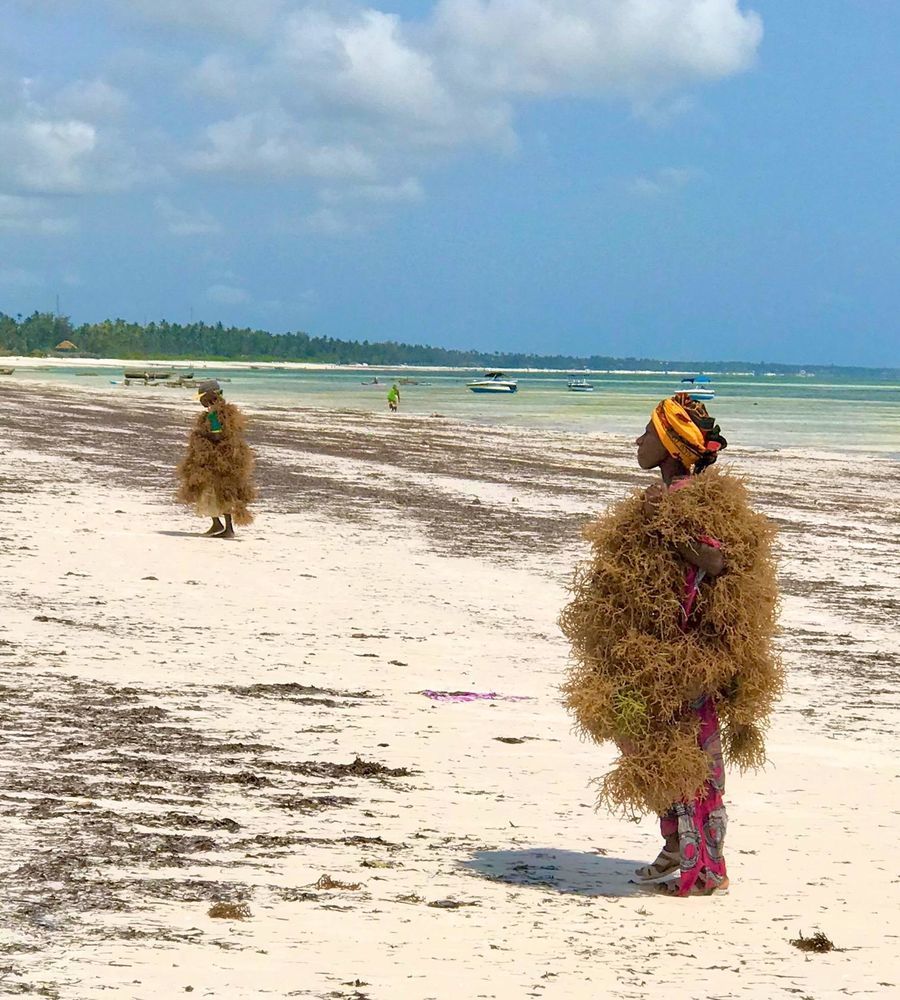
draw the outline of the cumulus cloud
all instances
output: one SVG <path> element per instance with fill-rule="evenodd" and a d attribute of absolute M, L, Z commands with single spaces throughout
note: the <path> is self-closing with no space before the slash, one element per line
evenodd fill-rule
<path fill-rule="evenodd" d="M 197 170 L 269 174 L 273 176 L 345 177 L 350 183 L 367 173 L 371 184 L 394 184 L 405 159 L 424 167 L 449 150 L 480 145 L 509 150 L 517 145 L 514 124 L 517 107 L 528 100 L 576 96 L 591 99 L 624 98 L 643 117 L 661 119 L 684 108 L 687 100 L 680 88 L 740 72 L 751 66 L 762 35 L 761 19 L 734 0 L 440 0 L 418 21 L 359 4 L 290 4 L 272 15 L 278 22 L 267 43 L 205 53 L 186 82 L 191 91 L 233 106 L 233 114 L 208 125 L 186 164 Z"/>
<path fill-rule="evenodd" d="M 99 81 L 73 81 L 59 91 L 49 91 L 37 81 L 26 78 L 0 84 L 0 145 L 4 149 L 0 161 L 0 190 L 48 195 L 77 194 L 126 189 L 147 173 L 122 130 L 98 119 L 121 113 L 128 103 L 121 92 Z"/>
<path fill-rule="evenodd" d="M 0 162 L 0 176 L 5 176 L 22 189 L 52 193 L 69 193 L 86 189 L 86 167 L 97 146 L 97 130 L 89 123 L 75 119 L 45 119 L 22 116 L 0 123 L 0 144 L 7 152 Z"/>
<path fill-rule="evenodd" d="M 385 114 L 416 120 L 430 120 L 444 111 L 451 100 L 438 78 L 433 56 L 425 49 L 416 48 L 410 41 L 399 16 L 368 9 L 345 18 L 313 9 L 306 9 L 290 16 L 272 54 L 297 81 L 316 88 L 320 96 L 335 104 L 378 115 Z"/>
<path fill-rule="evenodd" d="M 457 74 L 480 81 L 483 87 L 502 93 L 547 96 L 568 95 L 600 96 L 613 92 L 640 95 L 699 79 L 711 79 L 739 72 L 751 64 L 763 33 L 759 16 L 743 12 L 736 0 L 497 0 L 439 0 L 435 15 L 435 36 Z"/>
<path fill-rule="evenodd" d="M 205 296 L 209 301 L 221 305 L 239 305 L 248 303 L 252 300 L 249 292 L 242 288 L 237 286 L 222 284 L 214 284 L 206 289 Z"/>
<path fill-rule="evenodd" d="M 39 235 L 50 236 L 61 235 L 73 231 L 77 226 L 76 220 L 71 216 L 59 213 L 56 204 L 48 199 L 0 194 L 0 231 L 11 231 L 26 235 Z"/>
<path fill-rule="evenodd" d="M 53 98 L 54 108 L 58 114 L 94 121 L 119 119 L 128 109 L 131 104 L 128 95 L 122 90 L 100 79 L 74 80 L 62 88 Z"/>
<path fill-rule="evenodd" d="M 242 115 L 217 122 L 205 128 L 202 146 L 184 159 L 187 164 L 198 171 L 238 174 L 268 174 L 281 177 L 304 176 L 323 179 L 344 178 L 355 180 L 373 178 L 376 174 L 375 164 L 370 155 L 349 141 L 330 143 L 318 141 L 303 122 L 296 120 L 277 109 Z"/>
<path fill-rule="evenodd" d="M 216 52 L 204 56 L 201 60 L 189 73 L 186 81 L 188 91 L 215 100 L 231 103 L 237 103 L 241 97 L 250 75 L 246 67 L 242 65 L 230 54 Z"/>
<path fill-rule="evenodd" d="M 621 101 L 650 123 L 670 120 L 690 106 L 690 88 L 744 71 L 753 64 L 762 36 L 762 20 L 738 0 L 431 0 L 415 18 L 379 8 L 378 0 L 101 0 L 119 16 L 168 27 L 166 51 L 181 72 L 158 74 L 163 88 L 172 80 L 188 110 L 173 124 L 148 118 L 143 125 L 167 134 L 166 149 L 176 169 L 248 179 L 301 180 L 316 190 L 327 209 L 342 197 L 411 203 L 423 197 L 420 181 L 410 181 L 458 152 L 479 148 L 508 152 L 517 149 L 516 114 L 530 102 L 569 98 Z M 134 164 L 127 170 L 123 136 L 114 122 L 135 110 L 127 94 L 100 78 L 72 83 L 44 103 L 0 115 L 0 138 L 12 156 L 0 168 L 0 178 L 31 191 L 108 190 L 134 183 Z M 646 193 L 666 182 L 651 177 L 634 181 Z M 314 217 L 322 229 L 341 228 L 326 215 Z M 71 7 L 90 10 L 88 0 L 70 0 Z M 49 6 L 52 0 L 29 0 L 32 6 Z"/>
<path fill-rule="evenodd" d="M 181 237 L 188 237 L 218 234 L 222 232 L 222 226 L 212 215 L 200 208 L 188 211 L 176 206 L 167 198 L 161 196 L 154 201 L 155 208 L 170 235 Z"/>

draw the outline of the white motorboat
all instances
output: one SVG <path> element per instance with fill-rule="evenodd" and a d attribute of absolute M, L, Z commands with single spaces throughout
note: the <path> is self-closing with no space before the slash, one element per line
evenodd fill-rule
<path fill-rule="evenodd" d="M 576 392 L 594 392 L 594 384 L 581 377 L 580 379 L 572 379 L 567 382 L 567 387 L 569 391 Z"/>
<path fill-rule="evenodd" d="M 486 373 L 483 377 L 467 382 L 467 388 L 476 393 L 513 393 L 517 391 L 517 380 L 506 378 L 502 372 L 495 371 Z"/>
<path fill-rule="evenodd" d="M 711 384 L 711 379 L 707 376 L 699 375 L 694 377 L 682 378 L 682 384 L 686 384 L 690 387 L 684 390 L 692 400 L 699 402 L 706 402 L 715 399 L 715 391 Z"/>

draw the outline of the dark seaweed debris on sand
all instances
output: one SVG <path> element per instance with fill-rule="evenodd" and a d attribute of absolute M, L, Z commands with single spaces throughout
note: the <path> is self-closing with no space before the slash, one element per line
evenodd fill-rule
<path fill-rule="evenodd" d="M 354 702 L 375 697 L 368 691 L 351 692 L 291 682 L 286 683 L 259 683 L 243 686 L 227 686 L 223 689 L 237 696 L 259 698 L 285 700 L 305 705 L 327 707 L 351 707 Z M 341 703 L 333 699 L 342 699 Z"/>
<path fill-rule="evenodd" d="M 208 916 L 215 919 L 240 920 L 250 919 L 251 913 L 249 906 L 245 903 L 235 903 L 220 901 L 213 904 L 208 911 Z"/>
<path fill-rule="evenodd" d="M 414 773 L 406 767 L 390 768 L 378 762 L 366 761 L 358 757 L 353 762 L 346 764 L 329 762 L 309 761 L 298 764 L 293 767 L 294 772 L 312 777 L 339 779 L 353 777 L 382 779 L 387 778 L 409 777 Z"/>
<path fill-rule="evenodd" d="M 0 817 L 6 820 L 5 853 L 14 861 L 0 872 L 0 921 L 14 940 L 13 950 L 24 955 L 31 947 L 43 949 L 52 941 L 136 937 L 168 942 L 176 932 L 155 920 L 146 925 L 140 916 L 166 902 L 205 903 L 212 918 L 245 920 L 260 885 L 258 875 L 281 853 L 308 845 L 323 848 L 336 844 L 359 851 L 358 860 L 373 851 L 399 851 L 406 846 L 362 835 L 371 827 L 367 820 L 358 825 L 355 807 L 372 781 L 389 793 L 409 790 L 408 782 L 396 787 L 392 780 L 411 776 L 411 770 L 357 757 L 349 762 L 305 761 L 298 764 L 283 761 L 284 748 L 236 738 L 235 734 L 209 735 L 191 721 L 198 697 L 221 695 L 222 687 L 148 690 L 22 668 L 13 655 L 0 670 L 0 725 L 8 748 L 0 763 Z M 342 837 L 310 836 L 309 818 L 324 810 L 346 810 Z M 103 917 L 112 913 L 133 914 L 130 927 Z M 327 790 L 344 781 L 355 794 L 330 794 Z M 329 707 L 319 703 L 309 711 L 311 720 L 319 720 Z M 178 878 L 179 869 L 191 869 L 191 878 Z"/>
<path fill-rule="evenodd" d="M 790 940 L 790 944 L 802 951 L 816 953 L 825 953 L 836 950 L 834 944 L 823 932 L 820 931 L 809 937 L 805 937 L 801 931 L 798 938 Z"/>

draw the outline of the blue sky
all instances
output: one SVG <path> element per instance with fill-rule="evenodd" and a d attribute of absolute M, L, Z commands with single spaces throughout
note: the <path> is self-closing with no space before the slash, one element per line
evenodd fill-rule
<path fill-rule="evenodd" d="M 12 313 L 60 307 L 77 322 L 104 318 L 202 320 L 335 336 L 554 353 L 899 365 L 900 6 L 893 0 L 444 0 L 438 2 L 245 0 L 6 0 L 0 45 L 0 310 Z"/>

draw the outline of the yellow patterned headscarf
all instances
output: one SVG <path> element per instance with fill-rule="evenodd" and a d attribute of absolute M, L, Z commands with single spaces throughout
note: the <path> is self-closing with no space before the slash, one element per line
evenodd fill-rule
<path fill-rule="evenodd" d="M 651 417 L 652 423 L 662 443 L 670 455 L 680 461 L 689 471 L 708 452 L 705 434 L 692 418 L 685 405 L 677 397 L 661 401 L 655 409 Z"/>

